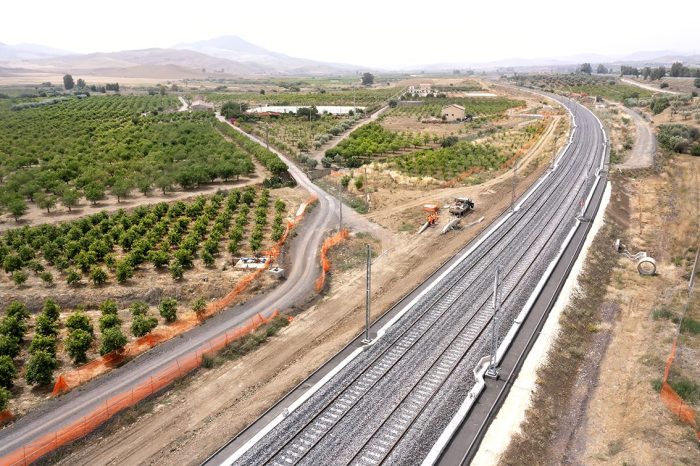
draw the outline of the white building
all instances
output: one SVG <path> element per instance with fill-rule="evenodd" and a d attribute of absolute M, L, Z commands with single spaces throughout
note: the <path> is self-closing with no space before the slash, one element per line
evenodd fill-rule
<path fill-rule="evenodd" d="M 413 95 L 417 95 L 421 97 L 426 97 L 429 95 L 433 94 L 432 87 L 431 83 L 425 83 L 417 85 L 412 85 L 408 87 L 408 93 Z"/>

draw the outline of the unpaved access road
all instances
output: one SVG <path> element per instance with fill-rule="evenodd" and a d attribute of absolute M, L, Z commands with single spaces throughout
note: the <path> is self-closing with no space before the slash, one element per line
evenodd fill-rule
<path fill-rule="evenodd" d="M 179 337 L 166 342 L 121 367 L 62 396 L 48 401 L 43 405 L 0 432 L 0 465 L 5 456 L 42 437 L 81 419 L 97 409 L 109 399 L 147 381 L 160 370 L 174 363 L 177 359 L 194 351 L 207 342 L 241 325 L 256 314 L 269 315 L 276 310 L 285 310 L 294 305 L 305 302 L 314 292 L 314 283 L 319 273 L 318 252 L 326 235 L 337 223 L 338 200 L 313 184 L 306 175 L 280 153 L 275 151 L 288 166 L 291 174 L 300 185 L 316 195 L 319 203 L 296 229 L 297 236 L 291 244 L 289 255 L 291 266 L 287 272 L 287 279 L 267 294 L 255 297 L 248 302 L 233 306 Z M 381 227 L 370 223 L 347 208 L 345 223 L 382 236 Z M 261 140 L 250 138 L 261 144 Z"/>
<path fill-rule="evenodd" d="M 653 165 L 656 148 L 656 140 L 651 128 L 651 124 L 644 119 L 640 114 L 635 111 L 624 106 L 619 106 L 621 110 L 631 117 L 636 127 L 636 136 L 633 148 L 623 163 L 616 165 L 617 168 L 624 169 L 630 169 L 647 168 Z"/>
<path fill-rule="evenodd" d="M 648 90 L 652 92 L 658 92 L 668 94 L 677 95 L 681 93 L 673 91 L 659 88 L 644 84 L 634 80 L 622 78 L 621 82 L 639 87 Z"/>

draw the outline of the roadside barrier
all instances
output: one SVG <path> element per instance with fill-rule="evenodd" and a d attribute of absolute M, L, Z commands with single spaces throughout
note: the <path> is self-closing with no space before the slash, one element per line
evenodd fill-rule
<path fill-rule="evenodd" d="M 331 265 L 330 261 L 328 258 L 328 250 L 332 247 L 338 244 L 348 237 L 348 229 L 343 229 L 333 235 L 327 238 L 322 245 L 320 257 L 321 268 L 321 272 L 315 284 L 316 292 L 321 292 L 325 286 L 326 274 L 330 271 Z"/>
<path fill-rule="evenodd" d="M 14 418 L 13 414 L 8 410 L 4 410 L 6 411 L 0 411 L 0 427 L 1 427 L 7 423 L 11 422 Z"/>
<path fill-rule="evenodd" d="M 273 261 L 279 256 L 280 252 L 288 237 L 289 233 L 303 218 L 307 207 L 316 201 L 316 197 L 312 197 L 300 205 L 296 216 L 293 221 L 289 221 L 283 235 L 271 249 L 262 253 L 270 258 L 264 267 L 256 270 L 236 283 L 235 287 L 223 297 L 209 304 L 203 313 L 199 316 L 192 312 L 185 315 L 174 323 L 157 329 L 145 336 L 128 343 L 121 351 L 116 351 L 96 359 L 73 370 L 60 374 L 57 378 L 51 395 L 54 397 L 67 392 L 120 365 L 126 360 L 137 356 L 159 344 L 185 332 L 198 325 L 201 321 L 218 313 L 232 304 L 238 297 L 242 293 L 267 270 Z"/>
<path fill-rule="evenodd" d="M 700 431 L 695 410 L 686 403 L 678 394 L 668 382 L 671 368 L 675 359 L 679 334 L 681 330 L 681 326 L 686 315 L 690 304 L 697 274 L 700 257 L 700 249 L 698 249 L 690 276 L 688 287 L 688 291 L 687 300 L 674 338 L 671 352 L 666 363 L 660 393 L 660 398 L 670 411 L 677 415 L 681 421 L 686 423 L 694 428 L 698 442 L 700 442 Z"/>
<path fill-rule="evenodd" d="M 279 316 L 279 312 L 275 311 L 270 317 L 266 318 L 258 313 L 244 325 L 217 337 L 202 345 L 188 354 L 181 357 L 137 386 L 122 392 L 106 400 L 91 413 L 73 421 L 69 424 L 18 449 L 0 459 L 0 466 L 28 465 L 45 455 L 89 433 L 118 413 L 132 406 L 146 398 L 162 390 L 176 380 L 186 375 L 201 365 L 205 357 L 214 355 L 232 342 L 250 333 Z"/>
<path fill-rule="evenodd" d="M 697 415 L 693 408 L 688 405 L 675 391 L 668 382 L 669 375 L 671 367 L 675 358 L 677 346 L 677 336 L 674 340 L 671 353 L 668 358 L 666 364 L 660 394 L 661 401 L 665 404 L 668 409 L 679 417 L 681 421 L 687 423 L 695 429 L 697 439 L 700 443 L 700 430 L 697 421 Z"/>

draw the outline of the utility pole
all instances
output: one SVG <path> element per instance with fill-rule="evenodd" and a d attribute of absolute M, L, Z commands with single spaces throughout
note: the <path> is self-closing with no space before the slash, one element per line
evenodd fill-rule
<path fill-rule="evenodd" d="M 588 185 L 588 182 L 589 176 L 587 172 L 584 180 L 583 189 L 580 202 L 581 208 L 578 218 L 579 221 L 587 221 L 585 214 L 586 207 L 585 203 L 586 193 L 586 189 Z"/>
<path fill-rule="evenodd" d="M 369 186 L 367 172 L 367 167 L 365 164 L 364 168 L 365 196 L 366 204 L 369 211 Z"/>
<path fill-rule="evenodd" d="M 493 304 L 493 310 L 494 308 L 492 323 L 491 348 L 491 358 L 489 367 L 485 374 L 487 377 L 496 379 L 498 378 L 497 357 L 498 330 L 500 315 L 499 283 L 500 267 L 497 267 L 495 273 L 494 281 Z"/>
<path fill-rule="evenodd" d="M 520 160 L 518 159 L 515 164 L 514 166 L 514 170 L 512 178 L 512 187 L 511 206 L 510 208 L 511 212 L 515 212 L 515 197 L 517 173 Z"/>
<path fill-rule="evenodd" d="M 266 147 L 269 151 L 269 123 L 267 123 L 265 124 L 266 132 Z"/>
<path fill-rule="evenodd" d="M 356 101 L 355 97 L 356 87 L 357 86 L 353 85 L 353 113 L 355 117 L 357 111 L 356 106 Z"/>
<path fill-rule="evenodd" d="M 369 328 L 370 330 L 370 315 L 371 293 L 371 248 L 369 244 L 366 245 L 367 251 L 366 280 L 366 301 L 365 324 L 365 337 L 362 341 L 363 344 L 367 344 L 371 342 L 370 337 Z"/>
<path fill-rule="evenodd" d="M 343 211 L 342 205 L 343 207 L 342 194 L 342 186 L 339 182 L 338 186 L 338 190 L 339 212 L 339 232 L 342 231 L 343 225 L 343 214 L 342 209 Z"/>

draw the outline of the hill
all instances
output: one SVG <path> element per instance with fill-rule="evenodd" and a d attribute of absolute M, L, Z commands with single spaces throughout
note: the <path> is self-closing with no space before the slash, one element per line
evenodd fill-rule
<path fill-rule="evenodd" d="M 269 74 L 326 74 L 348 72 L 354 71 L 355 67 L 348 65 L 329 63 L 294 57 L 271 51 L 246 41 L 237 36 L 221 36 L 214 39 L 178 44 L 171 48 L 179 50 L 192 50 L 212 56 L 235 61 L 250 66 L 256 66 L 265 68 Z"/>

